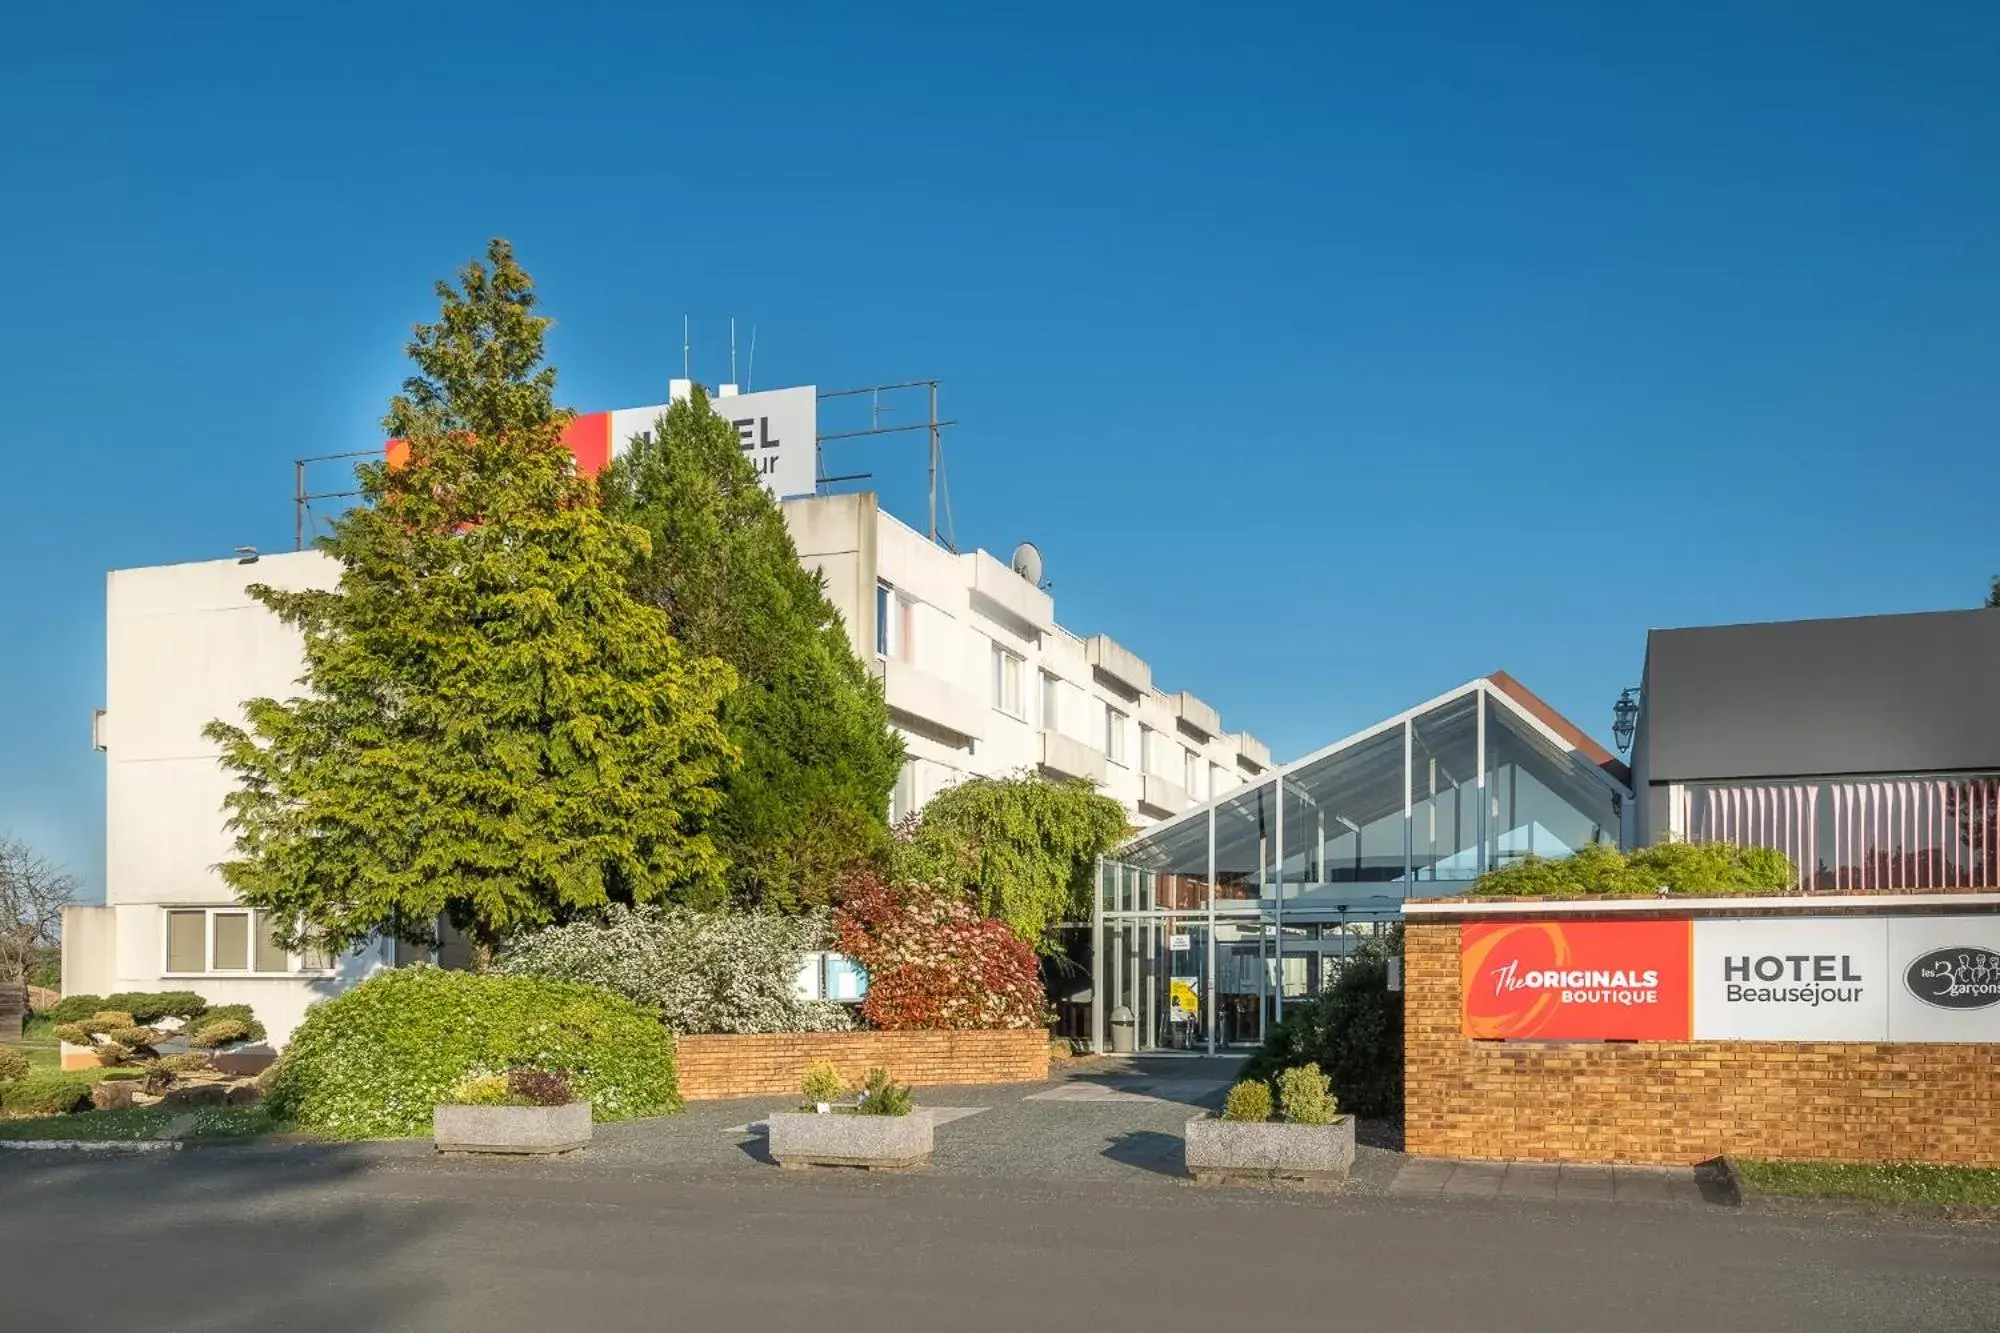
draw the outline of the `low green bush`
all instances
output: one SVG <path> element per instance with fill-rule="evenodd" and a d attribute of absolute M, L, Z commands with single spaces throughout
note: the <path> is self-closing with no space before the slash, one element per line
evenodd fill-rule
<path fill-rule="evenodd" d="M 161 1056 L 155 1063 L 159 1067 L 171 1073 L 178 1074 L 198 1072 L 210 1068 L 210 1056 L 202 1052 L 190 1051 Z"/>
<path fill-rule="evenodd" d="M 1281 1071 L 1277 1080 L 1279 1111 L 1285 1121 L 1306 1125 L 1323 1125 L 1333 1122 L 1337 1113 L 1337 1103 L 1330 1090 L 1330 1078 L 1321 1072 L 1317 1064 L 1309 1063 Z"/>
<path fill-rule="evenodd" d="M 0 1108 L 14 1114 L 37 1115 L 64 1114 L 89 1107 L 91 1080 L 78 1074 L 44 1071 L 0 1086 Z"/>
<path fill-rule="evenodd" d="M 875 1068 L 870 1070 L 856 1109 L 858 1114 L 881 1116 L 907 1116 L 914 1106 L 911 1090 L 908 1086 L 895 1084 L 885 1069 Z"/>
<path fill-rule="evenodd" d="M 204 997 L 190 991 L 165 992 L 121 992 L 104 997 L 99 1008 L 129 1012 L 140 1024 L 150 1024 L 161 1018 L 172 1017 L 187 1020 L 203 1014 L 209 1007 Z"/>
<path fill-rule="evenodd" d="M 94 1044 L 94 1034 L 84 1022 L 76 1021 L 57 1025 L 52 1032 L 60 1041 L 74 1045 L 86 1046 Z"/>
<path fill-rule="evenodd" d="M 104 997 L 88 994 L 79 994 L 64 997 L 55 1004 L 42 1012 L 42 1016 L 57 1024 L 73 1023 L 89 1017 L 107 1008 Z"/>
<path fill-rule="evenodd" d="M 258 1042 L 266 1040 L 267 1032 L 263 1024 L 255 1018 L 251 1007 L 247 1004 L 212 1005 L 187 1026 L 191 1028 L 198 1028 L 214 1022 L 231 1021 L 241 1023 L 246 1031 L 243 1040 Z"/>
<path fill-rule="evenodd" d="M 93 1050 L 102 1066 L 118 1066 L 130 1059 L 133 1053 L 131 1048 L 116 1042 L 97 1043 Z"/>
<path fill-rule="evenodd" d="M 0 1047 L 0 1084 L 28 1076 L 30 1066 L 24 1053 L 10 1047 Z"/>
<path fill-rule="evenodd" d="M 833 1102 L 840 1097 L 844 1087 L 843 1082 L 835 1066 L 829 1061 L 822 1059 L 809 1063 L 801 1083 L 802 1104 L 805 1109 L 811 1109 L 820 1104 Z"/>
<path fill-rule="evenodd" d="M 103 1010 L 81 1021 L 78 1026 L 93 1034 L 101 1033 L 108 1034 L 116 1030 L 134 1027 L 136 1023 L 131 1014 L 120 1011 Z"/>
<path fill-rule="evenodd" d="M 1366 940 L 1356 955 L 1344 963 L 1329 989 L 1304 1002 L 1287 1002 L 1285 1019 L 1267 1029 L 1263 1042 L 1244 1068 L 1245 1077 L 1274 1079 L 1285 1069 L 1312 1063 L 1329 1076 L 1339 1106 L 1359 1116 L 1398 1119 L 1403 1111 L 1404 1014 L 1402 994 L 1388 990 L 1388 959 L 1401 954 L 1401 929 L 1397 926 L 1380 939 Z"/>
<path fill-rule="evenodd" d="M 193 1027 L 188 1039 L 191 1046 L 203 1049 L 209 1049 L 250 1039 L 248 1025 L 234 1018 L 212 1019 L 203 1016 Z"/>
<path fill-rule="evenodd" d="M 1259 1079 L 1247 1079 L 1232 1085 L 1226 1096 L 1221 1119 L 1234 1122 L 1263 1122 L 1271 1119 L 1273 1112 L 1273 1100 L 1269 1084 Z"/>
<path fill-rule="evenodd" d="M 431 1108 L 460 1082 L 480 1071 L 526 1066 L 567 1070 L 576 1094 L 592 1103 L 594 1119 L 613 1120 L 659 1114 L 679 1108 L 672 1036 L 655 1017 L 633 1003 L 602 988 L 540 977 L 466 973 L 419 966 L 384 972 L 310 1009 L 272 1073 L 268 1093 L 273 1116 L 339 1138 L 400 1137 L 429 1133 Z"/>
<path fill-rule="evenodd" d="M 113 1042 L 131 1048 L 151 1047 L 158 1039 L 158 1035 L 150 1028 L 142 1026 L 133 1026 L 114 1030 L 108 1034 Z"/>
<path fill-rule="evenodd" d="M 152 1066 L 127 1065 L 103 1070 L 96 1078 L 101 1082 L 137 1081 L 147 1079 Z"/>
<path fill-rule="evenodd" d="M 1669 842 L 1641 849 L 1626 856 L 1608 845 L 1587 845 L 1569 857 L 1554 861 L 1532 856 L 1482 875 L 1469 891 L 1472 896 L 1565 898 L 1659 896 L 1733 896 L 1795 892 L 1800 884 L 1796 868 L 1782 853 L 1769 848 L 1717 842 Z"/>
<path fill-rule="evenodd" d="M 445 1094 L 443 1100 L 446 1104 L 469 1106 L 505 1106 L 530 1104 L 527 1099 L 513 1092 L 505 1075 L 492 1074 L 474 1077 L 457 1083 Z"/>

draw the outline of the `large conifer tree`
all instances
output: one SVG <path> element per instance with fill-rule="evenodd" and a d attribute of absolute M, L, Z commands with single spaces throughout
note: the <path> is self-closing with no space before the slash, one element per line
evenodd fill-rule
<path fill-rule="evenodd" d="M 715 824 L 736 900 L 785 911 L 826 902 L 848 871 L 885 853 L 889 799 L 903 760 L 903 741 L 890 727 L 880 685 L 856 657 L 819 574 L 802 568 L 781 511 L 763 488 L 731 424 L 715 413 L 698 387 L 691 398 L 672 404 L 649 436 L 641 436 L 603 476 L 604 505 L 614 518 L 646 528 L 651 550 L 633 569 L 633 592 L 669 614 L 674 632 L 690 649 L 722 658 L 736 670 L 740 686 L 722 707 L 723 724 L 742 761 L 726 778 L 726 800 Z"/>
<path fill-rule="evenodd" d="M 417 367 L 383 423 L 402 444 L 399 459 L 360 468 L 365 503 L 343 515 L 322 545 L 343 567 L 337 591 L 288 592 L 258 585 L 252 595 L 305 635 L 305 695 L 248 702 L 246 728 L 218 720 L 208 728 L 239 788 L 226 800 L 238 854 L 221 873 L 246 902 L 278 915 L 293 946 L 342 948 L 388 923 L 415 936 L 442 912 L 466 930 L 481 966 L 502 934 L 610 900 L 719 900 L 724 861 L 706 827 L 722 802 L 720 782 L 734 755 L 717 718 L 734 676 L 726 664 L 677 644 L 666 613 L 631 596 L 626 573 L 646 547 L 643 530 L 608 519 L 560 439 L 569 414 L 556 406 L 532 282 L 499 239 L 451 285 L 439 283 L 440 319 L 418 327 L 408 350 Z"/>

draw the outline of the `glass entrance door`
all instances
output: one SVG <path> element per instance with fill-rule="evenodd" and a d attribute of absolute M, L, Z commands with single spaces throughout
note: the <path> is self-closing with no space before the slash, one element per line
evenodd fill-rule
<path fill-rule="evenodd" d="M 1259 919 L 1216 922 L 1216 1039 L 1218 1046 L 1252 1046 L 1261 1041 L 1264 1029 L 1263 1018 L 1268 995 L 1269 945 Z"/>

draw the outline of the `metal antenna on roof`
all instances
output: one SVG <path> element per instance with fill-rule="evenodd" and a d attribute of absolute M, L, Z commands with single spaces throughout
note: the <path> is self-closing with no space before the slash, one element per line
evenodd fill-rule
<path fill-rule="evenodd" d="M 737 365 L 736 322 L 735 317 L 731 315 L 730 322 L 730 384 L 737 384 Z"/>
<path fill-rule="evenodd" d="M 754 359 L 756 343 L 756 327 L 753 323 L 751 333 L 744 385 L 746 393 L 754 389 Z"/>
<path fill-rule="evenodd" d="M 691 348 L 689 332 L 690 327 L 688 314 L 684 314 L 683 321 L 683 379 L 691 379 Z"/>

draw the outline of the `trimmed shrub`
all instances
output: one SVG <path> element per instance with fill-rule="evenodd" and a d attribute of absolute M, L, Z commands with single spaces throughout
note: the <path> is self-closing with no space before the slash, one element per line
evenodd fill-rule
<path fill-rule="evenodd" d="M 103 997 L 89 994 L 80 994 L 64 997 L 40 1014 L 55 1024 L 74 1023 L 100 1012 L 107 1007 Z"/>
<path fill-rule="evenodd" d="M 268 1033 L 263 1024 L 257 1020 L 248 1004 L 229 1004 L 209 1007 L 189 1024 L 189 1028 L 199 1028 L 213 1022 L 230 1021 L 241 1023 L 246 1031 L 242 1040 L 264 1041 Z"/>
<path fill-rule="evenodd" d="M 53 1030 L 53 1034 L 61 1041 L 72 1045 L 85 1046 L 94 1044 L 94 1034 L 84 1022 L 76 1021 L 57 1025 Z"/>
<path fill-rule="evenodd" d="M 1337 1115 L 1337 1102 L 1330 1092 L 1330 1078 L 1321 1072 L 1317 1064 L 1310 1063 L 1283 1070 L 1277 1077 L 1278 1103 L 1281 1116 L 1285 1121 L 1306 1125 L 1324 1125 L 1330 1123 Z"/>
<path fill-rule="evenodd" d="M 914 1104 L 910 1087 L 893 1083 L 886 1070 L 881 1068 L 870 1069 L 857 1110 L 857 1114 L 879 1116 L 905 1116 L 911 1113 Z"/>
<path fill-rule="evenodd" d="M 78 1025 L 93 1034 L 108 1034 L 116 1030 L 134 1027 L 136 1023 L 131 1014 L 120 1011 L 103 1010 L 83 1021 Z"/>
<path fill-rule="evenodd" d="M 1270 1086 L 1262 1080 L 1247 1079 L 1232 1086 L 1226 1095 L 1222 1119 L 1237 1122 L 1262 1122 L 1272 1119 L 1273 1101 Z"/>
<path fill-rule="evenodd" d="M 176 1082 L 176 1074 L 154 1062 L 143 1067 L 143 1087 L 147 1093 L 155 1095 L 162 1094 Z"/>
<path fill-rule="evenodd" d="M 680 1033 L 750 1033 L 838 1030 L 853 1026 L 845 1006 L 800 999 L 795 986 L 805 954 L 827 948 L 831 928 L 824 912 L 787 917 L 765 913 L 703 912 L 679 906 L 613 906 L 589 918 L 522 936 L 509 944 L 496 968 L 508 975 L 534 975 L 604 987 L 656 1012 L 667 1026 Z"/>
<path fill-rule="evenodd" d="M 197 1024 L 189 1037 L 189 1044 L 195 1048 L 210 1049 L 229 1044 L 249 1040 L 249 1026 L 235 1018 L 211 1019 L 204 1017 Z"/>
<path fill-rule="evenodd" d="M 129 1012 L 139 1024 L 150 1024 L 161 1018 L 170 1017 L 192 1019 L 208 1009 L 207 1002 L 199 995 L 190 991 L 165 992 L 121 992 L 104 997 L 98 1008 Z"/>
<path fill-rule="evenodd" d="M 30 1069 L 26 1056 L 19 1051 L 9 1047 L 0 1047 L 0 1084 L 27 1077 Z"/>
<path fill-rule="evenodd" d="M 830 1103 L 839 1098 L 844 1089 L 843 1082 L 836 1068 L 830 1061 L 820 1059 L 809 1063 L 801 1083 L 801 1092 L 804 1109 L 811 1109 L 822 1103 Z"/>
<path fill-rule="evenodd" d="M 593 1105 L 594 1118 L 605 1121 L 661 1114 L 679 1108 L 672 1036 L 653 1015 L 623 997 L 599 988 L 536 977 L 467 973 L 420 966 L 384 972 L 310 1009 L 271 1075 L 269 1102 L 274 1116 L 341 1139 L 427 1135 L 431 1109 L 455 1085 L 474 1075 L 523 1065 L 566 1069 L 575 1091 Z"/>
<path fill-rule="evenodd" d="M 150 1028 L 142 1026 L 132 1026 L 111 1031 L 108 1035 L 113 1042 L 131 1048 L 140 1048 L 153 1046 L 159 1035 Z"/>
<path fill-rule="evenodd" d="M 1047 1006 L 1036 954 L 1001 920 L 982 916 L 973 900 L 963 893 L 921 884 L 891 885 L 870 874 L 849 879 L 836 916 L 839 948 L 868 968 L 869 986 L 861 1013 L 875 1027 L 889 1030 L 1034 1028 L 1044 1026 Z"/>
<path fill-rule="evenodd" d="M 0 1086 L 0 1108 L 15 1114 L 34 1115 L 64 1114 L 89 1107 L 91 1080 L 77 1074 L 45 1071 Z"/>
<path fill-rule="evenodd" d="M 1721 896 L 1793 893 L 1800 887 L 1796 868 L 1782 853 L 1772 849 L 1719 842 L 1667 842 L 1626 854 L 1603 844 L 1588 845 L 1560 861 L 1531 856 L 1482 875 L 1469 891 L 1472 896 L 1565 898 L 1655 896 Z"/>
<path fill-rule="evenodd" d="M 148 1079 L 153 1066 L 122 1066 L 115 1068 L 106 1069 L 96 1077 L 98 1082 L 110 1082 L 133 1081 Z"/>
<path fill-rule="evenodd" d="M 1289 1068 L 1313 1064 L 1328 1075 L 1339 1105 L 1360 1116 L 1400 1118 L 1403 1108 L 1404 1013 L 1402 995 L 1388 990 L 1388 956 L 1401 951 L 1399 930 L 1382 945 L 1372 947 L 1345 964 L 1329 989 L 1304 1002 L 1287 1004 L 1285 1019 L 1269 1028 L 1261 1045 L 1245 1067 L 1247 1077 L 1270 1078 Z"/>
<path fill-rule="evenodd" d="M 210 1066 L 210 1058 L 206 1053 L 190 1051 L 162 1056 L 155 1062 L 156 1066 L 174 1074 L 192 1073 L 207 1070 Z"/>
<path fill-rule="evenodd" d="M 104 1066 L 116 1066 L 122 1064 L 133 1055 L 131 1049 L 116 1042 L 103 1042 L 96 1045 L 93 1050 L 100 1064 Z"/>
<path fill-rule="evenodd" d="M 576 1100 L 566 1071 L 523 1067 L 509 1070 L 505 1077 L 506 1085 L 512 1094 L 535 1106 L 565 1106 Z"/>

